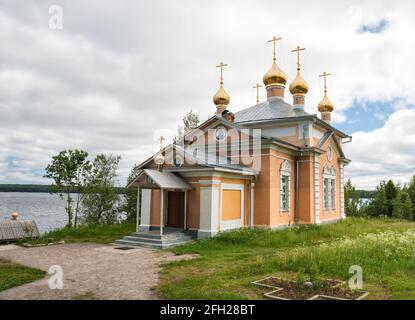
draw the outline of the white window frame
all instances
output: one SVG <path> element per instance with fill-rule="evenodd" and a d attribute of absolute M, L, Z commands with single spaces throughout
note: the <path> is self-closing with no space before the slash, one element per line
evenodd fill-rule
<path fill-rule="evenodd" d="M 323 204 L 324 210 L 329 210 L 330 206 L 330 196 L 329 191 L 330 179 L 325 177 L 323 179 L 323 196 L 324 194 L 323 200 Z"/>
<path fill-rule="evenodd" d="M 242 184 L 223 184 L 222 182 L 220 189 L 220 229 L 222 230 L 226 230 L 242 228 L 244 225 L 244 185 Z M 223 190 L 237 190 L 241 192 L 241 202 L 240 206 L 241 210 L 240 215 L 240 219 L 223 221 Z"/>
<path fill-rule="evenodd" d="M 332 210 L 336 210 L 336 179 L 332 179 L 331 181 L 330 190 L 330 195 L 331 199 L 330 200 L 331 208 Z"/>
<path fill-rule="evenodd" d="M 336 202 L 337 188 L 337 179 L 336 170 L 334 166 L 333 167 L 325 166 L 323 172 L 323 193 L 324 197 L 323 201 L 323 207 L 325 211 L 332 211 L 336 210 L 337 200 Z"/>
<path fill-rule="evenodd" d="M 280 209 L 280 213 L 281 217 L 284 213 L 289 213 L 290 209 L 291 199 L 291 165 L 289 161 L 287 160 L 283 160 L 285 161 L 281 164 L 280 171 L 279 179 L 280 185 L 279 191 Z M 287 185 L 286 192 L 286 207 L 283 207 L 283 188 L 282 181 L 284 177 L 286 180 Z"/>

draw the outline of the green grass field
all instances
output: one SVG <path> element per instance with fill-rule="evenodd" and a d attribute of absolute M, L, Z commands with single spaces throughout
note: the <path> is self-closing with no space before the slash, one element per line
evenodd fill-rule
<path fill-rule="evenodd" d="M 307 276 L 339 279 L 347 281 L 351 276 L 348 269 L 354 265 L 362 266 L 363 272 L 364 290 L 370 291 L 369 299 L 415 299 L 415 223 L 411 222 L 383 219 L 367 219 L 349 218 L 335 224 L 303 226 L 277 231 L 262 229 L 251 230 L 247 229 L 224 233 L 212 240 L 197 241 L 189 244 L 171 249 L 175 254 L 195 253 L 201 255 L 193 260 L 174 262 L 163 266 L 160 285 L 158 289 L 162 298 L 169 299 L 262 299 L 265 290 L 254 286 L 250 282 L 272 275 L 294 278 Z"/>
<path fill-rule="evenodd" d="M 37 239 L 28 240 L 26 239 L 18 241 L 18 244 L 26 243 L 35 244 L 39 244 L 51 242 L 65 241 L 66 243 L 83 242 L 106 243 L 110 243 L 125 236 L 135 231 L 136 226 L 135 223 L 125 222 L 122 223 L 105 225 L 89 226 L 82 226 L 75 228 L 64 228 L 55 230 L 48 233 Z"/>
<path fill-rule="evenodd" d="M 13 287 L 22 285 L 45 277 L 46 273 L 41 270 L 23 266 L 18 264 L 12 263 L 6 260 L 0 259 L 0 291 L 2 291 Z"/>

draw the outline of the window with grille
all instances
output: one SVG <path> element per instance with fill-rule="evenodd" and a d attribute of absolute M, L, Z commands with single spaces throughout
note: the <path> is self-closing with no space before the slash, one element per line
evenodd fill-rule
<path fill-rule="evenodd" d="M 326 174 L 323 181 L 324 183 L 323 187 L 324 201 L 324 210 L 335 210 L 336 208 L 336 180 L 335 175 L 333 176 L 327 177 L 327 175 Z"/>
<path fill-rule="evenodd" d="M 287 212 L 290 210 L 290 192 L 291 170 L 291 166 L 289 161 L 285 160 L 281 165 L 280 170 L 280 213 Z"/>
<path fill-rule="evenodd" d="M 284 211 L 288 211 L 289 209 L 289 176 L 283 175 L 281 177 L 281 201 L 280 199 L 281 206 L 281 210 Z"/>

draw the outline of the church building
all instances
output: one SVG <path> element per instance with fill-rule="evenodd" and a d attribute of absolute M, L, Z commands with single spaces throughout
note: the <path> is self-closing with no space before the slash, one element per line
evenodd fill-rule
<path fill-rule="evenodd" d="M 262 77 L 267 99 L 259 102 L 258 91 L 261 85 L 257 84 L 257 104 L 233 113 L 228 108 L 230 97 L 224 88 L 223 68 L 227 65 L 220 63 L 220 82 L 219 89 L 213 98 L 212 117 L 169 145 L 163 147 L 161 138 L 159 152 L 136 167 L 136 176 L 127 187 L 139 189 L 139 213 L 136 236 L 151 232 L 162 236 L 174 230 L 181 230 L 187 235 L 198 239 L 212 237 L 223 231 L 240 228 L 264 227 L 273 229 L 302 224 L 318 224 L 336 221 L 345 217 L 344 202 L 344 168 L 350 161 L 343 152 L 342 145 L 351 141 L 351 137 L 330 125 L 334 105 L 328 97 L 327 78 L 330 74 L 325 72 L 320 76 L 324 82 L 324 91 L 322 100 L 315 108 L 319 115 L 305 112 L 306 96 L 310 87 L 301 75 L 300 54 L 303 48 L 298 47 L 293 51 L 297 56 L 297 75 L 289 85 L 290 99 L 285 98 L 287 77 L 277 64 L 275 45 L 280 38 L 274 37 L 271 41 L 274 47 L 272 66 Z"/>

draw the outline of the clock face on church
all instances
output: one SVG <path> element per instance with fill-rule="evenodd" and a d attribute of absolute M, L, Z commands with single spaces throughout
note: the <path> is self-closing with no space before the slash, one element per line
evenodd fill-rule
<path fill-rule="evenodd" d="M 227 136 L 227 132 L 226 128 L 222 127 L 218 127 L 215 132 L 215 137 L 217 141 L 221 141 L 225 140 Z"/>

